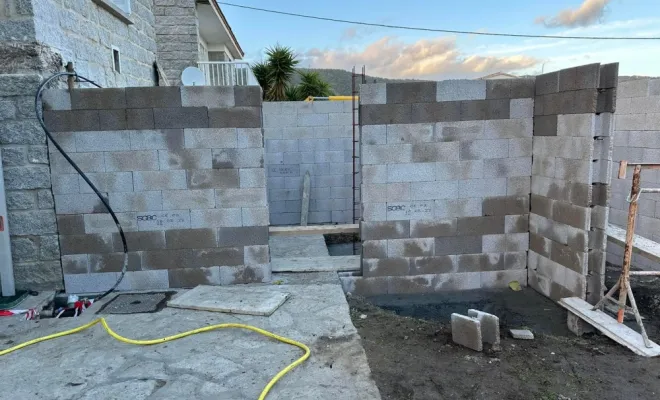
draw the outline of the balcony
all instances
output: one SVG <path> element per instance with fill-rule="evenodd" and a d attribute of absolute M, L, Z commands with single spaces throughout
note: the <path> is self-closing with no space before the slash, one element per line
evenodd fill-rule
<path fill-rule="evenodd" d="M 213 86 L 235 86 L 258 85 L 258 83 L 250 68 L 249 63 L 241 61 L 226 62 L 214 61 L 198 61 L 198 68 L 204 73 L 206 80 L 206 85 Z"/>

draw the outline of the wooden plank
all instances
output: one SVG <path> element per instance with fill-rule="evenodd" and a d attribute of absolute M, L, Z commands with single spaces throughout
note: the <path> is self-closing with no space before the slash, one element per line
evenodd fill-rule
<path fill-rule="evenodd" d="M 301 204 L 301 226 L 307 226 L 308 224 L 309 209 L 310 197 L 310 192 L 311 188 L 310 183 L 310 175 L 309 171 L 306 171 L 303 181 L 302 206 Z"/>
<path fill-rule="evenodd" d="M 628 348 L 638 355 L 649 357 L 654 357 L 660 355 L 660 346 L 652 342 L 652 348 L 646 348 L 642 335 L 625 325 L 619 323 L 613 318 L 607 314 L 599 310 L 592 310 L 593 306 L 585 301 L 577 297 L 562 298 L 558 303 L 591 325 L 616 342 Z"/>
<path fill-rule="evenodd" d="M 325 256 L 321 257 L 307 257 L 285 258 L 275 258 L 271 259 L 271 264 L 272 272 L 339 272 L 360 271 L 360 256 Z"/>
<path fill-rule="evenodd" d="M 660 262 L 660 243 L 648 239 L 635 234 L 633 242 L 633 252 L 641 255 L 653 261 Z M 609 224 L 606 232 L 608 237 L 608 241 L 617 244 L 621 246 L 625 246 L 626 230 Z"/>
<path fill-rule="evenodd" d="M 348 233 L 359 233 L 359 224 L 340 224 L 336 225 L 324 225 L 302 226 L 297 226 L 269 227 L 269 231 L 270 235 L 299 235 L 312 234 L 316 235 L 321 234 Z"/>

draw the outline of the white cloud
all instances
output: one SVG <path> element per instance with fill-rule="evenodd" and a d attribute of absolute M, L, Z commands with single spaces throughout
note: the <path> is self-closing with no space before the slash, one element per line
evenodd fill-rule
<path fill-rule="evenodd" d="M 594 24 L 602 20 L 606 7 L 611 0 L 585 0 L 577 9 L 566 9 L 561 11 L 553 17 L 541 16 L 536 19 L 535 23 L 544 25 L 551 28 L 564 26 L 568 27 L 587 26 Z"/>
<path fill-rule="evenodd" d="M 507 56 L 500 56 L 473 54 L 467 54 L 457 49 L 455 37 L 440 37 L 429 39 L 422 39 L 412 43 L 406 43 L 399 40 L 395 37 L 385 36 L 371 43 L 362 49 L 343 49 L 323 50 L 316 48 L 307 51 L 304 55 L 310 62 L 310 66 L 318 68 L 334 68 L 349 69 L 355 65 L 366 65 L 370 75 L 398 78 L 423 78 L 474 77 L 484 75 L 498 71 L 505 71 L 510 72 L 530 67 L 538 63 L 538 59 L 520 54 L 515 54 Z"/>

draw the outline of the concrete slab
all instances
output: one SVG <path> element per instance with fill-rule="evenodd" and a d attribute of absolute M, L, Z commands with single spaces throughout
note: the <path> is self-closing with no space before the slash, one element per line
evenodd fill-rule
<path fill-rule="evenodd" d="M 269 240 L 271 259 L 293 257 L 310 257 L 329 256 L 323 235 L 317 234 L 312 235 L 286 236 L 271 236 Z"/>
<path fill-rule="evenodd" d="M 511 335 L 514 339 L 525 340 L 533 340 L 534 336 L 532 332 L 526 329 L 510 329 L 510 333 Z"/>
<path fill-rule="evenodd" d="M 481 324 L 479 320 L 455 313 L 452 313 L 451 317 L 452 337 L 453 342 L 464 346 L 476 351 L 483 351 L 483 346 L 481 330 Z"/>
<path fill-rule="evenodd" d="M 494 350 L 500 350 L 500 340 L 499 319 L 497 316 L 474 309 L 469 309 L 468 312 L 469 317 L 478 319 L 481 324 L 481 333 L 483 342 L 491 344 Z"/>
<path fill-rule="evenodd" d="M 639 235 L 635 234 L 633 240 L 633 252 L 641 255 L 653 261 L 660 262 L 660 243 L 647 239 Z M 606 233 L 610 242 L 623 246 L 625 245 L 626 230 L 612 225 L 608 225 Z"/>
<path fill-rule="evenodd" d="M 0 368 L 0 378 L 5 384 L 0 399 L 127 399 L 150 398 L 164 400 L 219 398 L 237 400 L 255 400 L 269 380 L 282 368 L 301 355 L 300 350 L 249 331 L 226 329 L 186 337 L 171 343 L 149 346 L 135 346 L 116 341 L 98 325 L 82 333 L 33 345 L 2 357 L 0 362 L 12 368 Z M 137 339 L 152 339 L 218 323 L 241 323 L 255 326 L 304 343 L 311 348 L 311 358 L 282 378 L 271 390 L 267 400 L 313 399 L 318 400 L 376 400 L 380 398 L 356 330 L 350 318 L 348 305 L 340 286 L 336 284 L 271 286 L 271 290 L 291 294 L 291 298 L 269 317 L 206 312 L 167 308 L 157 313 L 105 316 L 109 326 L 122 336 Z M 18 321 L 12 318 L 0 319 L 3 349 L 12 345 L 79 326 L 99 317 L 93 313 L 104 304 L 102 300 L 79 318 L 47 319 L 39 321 Z"/>
<path fill-rule="evenodd" d="M 360 271 L 360 255 L 354 256 L 338 256 L 316 257 L 288 258 L 273 258 L 271 262 L 272 272 L 341 272 Z"/>
<path fill-rule="evenodd" d="M 252 287 L 238 286 L 207 286 L 201 285 L 178 296 L 167 303 L 169 307 L 238 314 L 269 316 L 288 299 L 289 294 L 273 290 L 271 286 L 256 286 Z"/>

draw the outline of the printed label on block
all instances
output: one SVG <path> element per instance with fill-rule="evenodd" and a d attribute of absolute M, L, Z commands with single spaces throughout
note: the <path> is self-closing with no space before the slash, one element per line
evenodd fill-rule
<path fill-rule="evenodd" d="M 416 202 L 407 202 L 387 203 L 387 220 L 406 220 L 431 219 L 434 217 L 433 208 L 433 201 L 418 201 Z"/>
<path fill-rule="evenodd" d="M 300 176 L 300 165 L 273 165 L 268 167 L 268 176 L 273 177 L 296 176 Z"/>
<path fill-rule="evenodd" d="M 180 211 L 158 211 L 137 213 L 136 218 L 139 231 L 154 230 L 162 230 L 175 229 L 190 228 L 190 213 L 187 209 Z"/>

